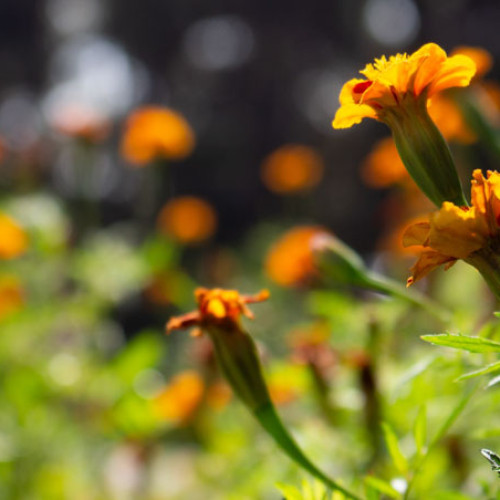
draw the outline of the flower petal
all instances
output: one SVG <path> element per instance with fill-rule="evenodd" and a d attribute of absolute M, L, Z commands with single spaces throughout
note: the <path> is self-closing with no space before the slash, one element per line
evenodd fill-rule
<path fill-rule="evenodd" d="M 368 105 L 364 104 L 356 104 L 355 103 L 342 105 L 337 111 L 335 117 L 332 123 L 333 128 L 338 129 L 349 128 L 353 125 L 360 123 L 364 117 L 378 119 L 374 109 Z"/>
<path fill-rule="evenodd" d="M 432 250 L 427 250 L 421 253 L 417 261 L 411 269 L 411 277 L 407 281 L 407 286 L 411 285 L 425 276 L 437 267 L 443 264 L 447 264 L 446 270 L 457 260 L 454 258 Z"/>
<path fill-rule="evenodd" d="M 434 77 L 428 93 L 429 97 L 436 93 L 451 87 L 463 87 L 468 86 L 472 78 L 476 72 L 476 66 L 473 60 L 464 55 L 455 55 L 444 61 Z"/>
<path fill-rule="evenodd" d="M 425 245 L 429 238 L 430 226 L 429 222 L 418 222 L 408 227 L 405 231 L 403 235 L 403 247 L 407 248 L 406 247 L 418 245 Z"/>

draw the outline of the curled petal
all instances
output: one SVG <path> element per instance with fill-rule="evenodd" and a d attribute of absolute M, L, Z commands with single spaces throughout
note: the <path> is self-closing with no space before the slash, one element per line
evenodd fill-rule
<path fill-rule="evenodd" d="M 433 250 L 427 250 L 421 253 L 417 261 L 411 269 L 411 275 L 406 282 L 408 287 L 425 276 L 433 270 L 443 264 L 447 264 L 446 269 L 455 263 L 457 259 L 442 254 Z"/>
<path fill-rule="evenodd" d="M 374 109 L 368 105 L 364 104 L 353 104 L 342 105 L 337 111 L 334 119 L 332 123 L 333 128 L 338 129 L 349 128 L 353 125 L 361 122 L 363 118 L 371 118 L 378 119 Z"/>
<path fill-rule="evenodd" d="M 198 311 L 194 311 L 177 317 L 171 317 L 166 326 L 167 334 L 174 330 L 190 328 L 199 324 L 201 320 L 201 316 Z"/>
<path fill-rule="evenodd" d="M 429 88 L 429 96 L 446 89 L 454 87 L 463 87 L 468 86 L 472 78 L 476 72 L 476 66 L 473 60 L 464 55 L 457 55 L 451 57 L 444 61 L 434 77 L 432 83 Z"/>

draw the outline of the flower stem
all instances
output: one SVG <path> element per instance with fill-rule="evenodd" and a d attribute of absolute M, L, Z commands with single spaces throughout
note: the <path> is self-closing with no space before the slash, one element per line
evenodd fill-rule
<path fill-rule="evenodd" d="M 273 405 L 270 403 L 260 408 L 254 412 L 255 416 L 264 429 L 273 437 L 275 441 L 287 455 L 299 465 L 322 482 L 328 487 L 332 489 L 340 492 L 346 497 L 355 500 L 360 500 L 360 497 L 352 493 L 327 476 L 314 465 L 303 453 L 284 426 Z"/>

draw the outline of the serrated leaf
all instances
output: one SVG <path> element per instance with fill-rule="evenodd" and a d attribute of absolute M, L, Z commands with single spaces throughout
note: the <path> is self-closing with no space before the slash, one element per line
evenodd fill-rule
<path fill-rule="evenodd" d="M 418 456 L 419 455 L 423 454 L 426 446 L 427 434 L 427 427 L 426 408 L 424 404 L 420 408 L 415 421 L 414 430 L 414 437 Z"/>
<path fill-rule="evenodd" d="M 372 476 L 368 476 L 363 479 L 367 485 L 383 494 L 395 499 L 401 499 L 401 494 L 396 490 L 386 481 L 376 477 Z"/>
<path fill-rule="evenodd" d="M 461 376 L 456 379 L 456 381 L 460 381 L 487 374 L 495 372 L 500 370 L 500 361 L 493 363 L 485 366 L 480 369 L 468 373 Z"/>
<path fill-rule="evenodd" d="M 406 459 L 400 450 L 397 437 L 392 428 L 386 422 L 382 423 L 382 427 L 386 444 L 390 455 L 395 466 L 400 473 L 405 474 L 408 470 L 408 465 Z"/>
<path fill-rule="evenodd" d="M 421 339 L 432 344 L 459 349 L 474 353 L 495 352 L 500 352 L 500 343 L 487 339 L 479 337 L 468 336 L 453 334 L 439 334 L 435 335 L 425 335 L 421 336 Z"/>

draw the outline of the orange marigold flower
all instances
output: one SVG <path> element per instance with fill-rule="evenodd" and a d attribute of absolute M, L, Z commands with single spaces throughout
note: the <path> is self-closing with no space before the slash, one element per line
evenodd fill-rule
<path fill-rule="evenodd" d="M 28 244 L 28 238 L 26 233 L 16 221 L 4 213 L 0 213 L 0 259 L 11 259 L 19 256 L 26 251 Z"/>
<path fill-rule="evenodd" d="M 24 302 L 24 291 L 17 277 L 9 275 L 0 276 L 0 320 L 19 310 L 22 306 Z"/>
<path fill-rule="evenodd" d="M 164 234 L 170 236 L 180 243 L 187 244 L 195 244 L 204 241 L 213 235 L 216 229 L 217 223 L 217 217 L 215 211 L 210 204 L 199 198 L 192 196 L 184 196 L 172 199 L 163 207 L 158 217 L 158 226 L 160 231 Z"/>
<path fill-rule="evenodd" d="M 195 371 L 185 371 L 174 376 L 170 382 L 160 394 L 155 398 L 153 403 L 157 414 L 163 419 L 174 421 L 179 424 L 187 424 L 195 414 L 201 403 L 205 388 L 204 383 L 200 376 Z"/>
<path fill-rule="evenodd" d="M 138 109 L 128 117 L 121 146 L 123 156 L 131 163 L 138 166 L 145 165 L 157 158 L 161 158 L 177 160 L 185 158 L 192 152 L 195 143 L 194 134 L 190 126 L 183 116 L 171 109 L 151 106 Z"/>
<path fill-rule="evenodd" d="M 444 50 L 434 43 L 430 43 L 423 46 L 411 55 L 405 54 L 397 54 L 388 58 L 384 56 L 375 60 L 374 64 L 368 64 L 360 73 L 367 79 L 352 79 L 343 86 L 339 98 L 341 106 L 337 112 L 333 124 L 333 128 L 348 128 L 355 124 L 360 123 L 363 118 L 368 117 L 384 121 L 386 113 L 404 106 L 407 100 L 414 101 L 420 99 L 426 100 L 438 92 L 451 87 L 462 87 L 468 85 L 476 70 L 474 62 L 468 57 L 464 55 L 447 56 Z"/>
<path fill-rule="evenodd" d="M 279 194 L 292 194 L 309 189 L 318 184 L 321 179 L 324 168 L 323 162 L 318 153 L 311 148 L 306 146 L 294 144 L 290 144 L 281 147 L 270 154 L 263 162 L 261 168 L 261 175 L 264 183 L 268 189 Z"/>
<path fill-rule="evenodd" d="M 238 291 L 234 290 L 197 288 L 195 291 L 195 296 L 198 306 L 197 310 L 179 317 L 171 318 L 167 324 L 167 332 L 178 329 L 197 327 L 196 335 L 201 330 L 211 325 L 220 326 L 235 326 L 239 328 L 241 314 L 253 320 L 253 314 L 247 306 L 248 304 L 265 301 L 269 298 L 269 293 L 266 289 L 254 295 L 241 295 Z"/>
<path fill-rule="evenodd" d="M 108 119 L 93 109 L 75 104 L 70 106 L 69 105 L 57 111 L 52 118 L 52 126 L 60 133 L 67 136 L 91 142 L 98 142 L 104 140 L 108 135 L 110 131 L 110 124 Z"/>
<path fill-rule="evenodd" d="M 488 171 L 486 179 L 480 170 L 474 170 L 471 191 L 471 207 L 460 207 L 448 202 L 443 203 L 442 208 L 429 216 L 429 220 L 414 224 L 408 228 L 403 236 L 403 246 L 422 245 L 424 249 L 412 270 L 412 275 L 408 280 L 408 286 L 420 279 L 436 267 L 445 263 L 447 269 L 459 259 L 463 259 L 476 266 L 473 255 L 477 252 L 490 246 L 500 234 L 500 173 Z"/>
<path fill-rule="evenodd" d="M 267 255 L 265 265 L 266 274 L 276 283 L 282 286 L 290 287 L 303 285 L 308 283 L 316 275 L 316 269 L 314 261 L 313 242 L 317 236 L 321 235 L 330 234 L 327 230 L 317 226 L 299 226 L 287 232 L 279 239 L 273 245 Z"/>

